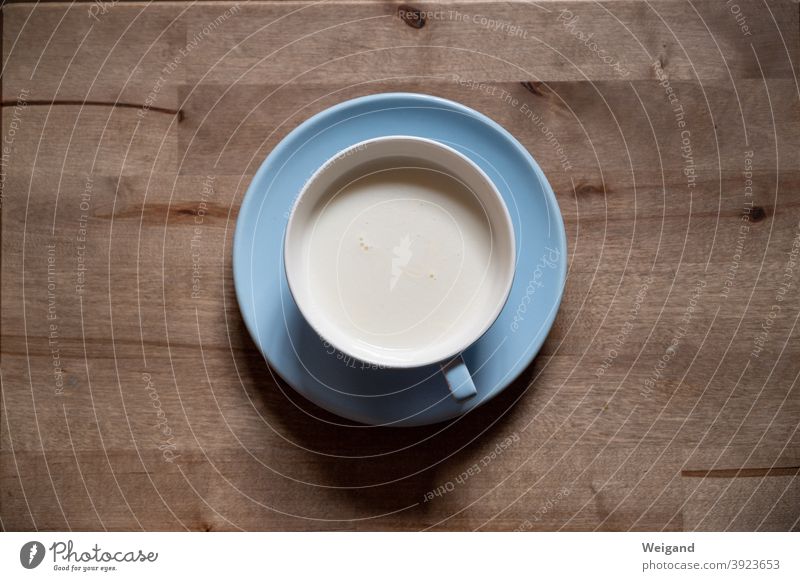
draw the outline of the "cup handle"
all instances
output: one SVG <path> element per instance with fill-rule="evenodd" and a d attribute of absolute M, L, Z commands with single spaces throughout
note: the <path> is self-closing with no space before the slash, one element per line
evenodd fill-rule
<path fill-rule="evenodd" d="M 445 363 L 440 364 L 452 396 L 457 400 L 464 400 L 476 395 L 477 391 L 470 373 L 461 355 Z"/>

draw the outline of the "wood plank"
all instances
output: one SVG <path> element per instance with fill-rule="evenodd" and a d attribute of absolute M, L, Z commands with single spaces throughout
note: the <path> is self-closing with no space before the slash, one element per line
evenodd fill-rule
<path fill-rule="evenodd" d="M 622 1 L 550 3 L 534 5 L 520 0 L 512 2 L 421 4 L 438 15 L 418 30 L 397 17 L 398 4 L 371 2 L 308 4 L 274 2 L 238 4 L 202 3 L 115 4 L 98 22 L 87 15 L 87 5 L 46 4 L 36 7 L 16 3 L 5 7 L 5 53 L 7 57 L 3 101 L 15 100 L 23 88 L 30 89 L 33 99 L 143 104 L 149 97 L 160 107 L 175 109 L 175 86 L 184 83 L 258 84 L 290 82 L 297 87 L 313 84 L 368 83 L 387 78 L 459 76 L 464 79 L 501 81 L 630 80 L 655 78 L 653 63 L 658 61 L 673 80 L 761 78 L 793 78 L 797 74 L 788 57 L 798 51 L 797 5 L 790 0 L 774 1 L 767 12 L 757 0 L 740 1 L 753 31 L 745 37 L 724 4 L 710 0 L 693 3 L 698 13 L 687 14 L 686 4 L 677 0 L 648 3 Z M 621 62 L 616 70 L 600 57 Z"/>
<path fill-rule="evenodd" d="M 276 86 L 224 86 L 208 85 L 184 91 L 181 96 L 183 119 L 178 125 L 182 160 L 180 172 L 190 174 L 211 166 L 216 174 L 254 173 L 263 158 L 285 134 L 304 119 L 338 101 L 366 94 L 403 90 L 429 93 L 458 101 L 481 111 L 510 129 L 560 185 L 572 177 L 579 192 L 584 194 L 609 192 L 621 184 L 605 183 L 604 170 L 629 171 L 629 185 L 639 172 L 651 172 L 645 179 L 652 182 L 664 173 L 667 183 L 678 182 L 684 166 L 674 163 L 681 155 L 681 131 L 663 89 L 654 80 L 634 83 L 598 82 L 589 87 L 584 83 L 557 83 L 536 89 L 536 95 L 521 84 L 488 83 L 484 88 L 471 88 L 457 82 L 418 80 L 409 83 L 385 82 L 363 87 L 350 87 L 331 93 L 325 86 L 308 86 L 301 104 L 292 91 Z M 743 172 L 746 150 L 759 149 L 750 161 L 755 169 L 774 169 L 778 161 L 774 153 L 774 140 L 787 157 L 781 154 L 779 169 L 798 168 L 797 121 L 800 115 L 793 81 L 752 81 L 739 81 L 740 106 L 732 105 L 726 98 L 733 88 L 729 83 L 710 84 L 702 89 L 693 83 L 674 83 L 690 134 L 690 144 L 699 179 L 719 180 L 719 169 L 733 174 Z M 773 118 L 785 119 L 785 123 L 773 124 Z M 685 204 L 686 195 L 677 199 Z"/>
<path fill-rule="evenodd" d="M 708 531 L 726 530 L 733 531 L 775 531 L 798 530 L 798 521 L 800 517 L 800 485 L 796 476 L 786 475 L 776 475 L 759 477 L 742 477 L 730 479 L 703 479 L 699 486 L 693 487 L 693 494 L 687 504 L 684 515 L 687 530 Z M 684 484 L 690 485 L 689 478 Z"/>

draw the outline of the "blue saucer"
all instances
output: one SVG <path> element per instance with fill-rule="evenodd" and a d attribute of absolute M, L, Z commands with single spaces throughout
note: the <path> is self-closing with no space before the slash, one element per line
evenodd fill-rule
<path fill-rule="evenodd" d="M 251 182 L 240 209 L 233 244 L 233 266 L 236 294 L 246 326 L 272 369 L 300 394 L 326 410 L 355 421 L 375 425 L 410 426 L 430 424 L 454 418 L 486 402 L 504 389 L 529 365 L 543 343 L 554 321 L 563 294 L 567 265 L 565 229 L 556 199 L 544 174 L 528 152 L 507 131 L 487 117 L 458 103 L 427 95 L 407 93 L 387 93 L 358 98 L 338 104 L 310 118 L 290 133 L 268 156 Z M 503 195 L 513 220 L 517 243 L 517 271 L 506 307 L 486 334 L 463 353 L 479 393 L 469 400 L 457 401 L 451 396 L 438 365 L 408 370 L 373 369 L 340 353 L 322 340 L 303 319 L 288 289 L 283 262 L 282 245 L 290 208 L 305 182 L 318 167 L 342 149 L 366 139 L 395 134 L 418 136 L 441 141 L 468 156 L 488 174 Z"/>

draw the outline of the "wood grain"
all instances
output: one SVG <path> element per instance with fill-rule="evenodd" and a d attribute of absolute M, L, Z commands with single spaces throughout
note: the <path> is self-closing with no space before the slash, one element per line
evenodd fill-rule
<path fill-rule="evenodd" d="M 246 2 L 230 13 L 233 2 L 117 2 L 93 20 L 86 4 L 8 2 L 2 6 L 3 72 L 2 311 L 0 447 L 0 523 L 5 530 L 798 530 L 800 515 L 799 271 L 788 267 L 800 229 L 800 14 L 795 1 L 738 1 L 752 33 L 746 36 L 724 3 L 715 1 L 381 2 Z M 268 151 L 304 119 L 344 99 L 387 91 L 417 91 L 454 99 L 485 113 L 506 127 L 538 160 L 556 191 L 567 229 L 570 267 L 565 297 L 553 330 L 537 359 L 508 390 L 479 410 L 451 423 L 415 429 L 377 429 L 354 425 L 305 402 L 269 370 L 247 334 L 235 303 L 230 262 L 233 228 L 245 189 Z M 212 191 L 202 226 L 200 293 L 192 298 L 192 235 L 203 190 Z M 703 283 L 686 333 L 652 388 L 647 384 L 682 324 L 698 281 Z M 684 109 L 696 175 L 695 188 L 687 188 L 685 145 L 666 86 Z M 400 5 L 438 13 L 416 28 L 397 16 Z M 624 65 L 626 76 L 604 62 L 576 31 Z M 483 17 L 525 31 L 517 34 L 480 24 Z M 757 356 L 753 347 L 767 320 L 770 329 Z M 512 445 L 484 463 L 504 438 Z M 563 9 L 579 19 L 565 27 Z M 567 167 L 547 131 L 562 145 Z"/>

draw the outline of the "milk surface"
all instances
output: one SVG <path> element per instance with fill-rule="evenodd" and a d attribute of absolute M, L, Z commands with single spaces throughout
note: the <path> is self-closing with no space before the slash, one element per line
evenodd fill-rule
<path fill-rule="evenodd" d="M 359 178 L 337 192 L 332 192 L 316 204 L 307 223 L 303 253 L 312 300 L 331 325 L 335 325 L 354 342 L 384 351 L 417 350 L 473 329 L 470 317 L 494 309 L 498 300 L 499 267 L 492 263 L 492 236 L 490 222 L 480 202 L 468 188 L 452 177 L 436 170 L 419 168 L 392 168 Z"/>

